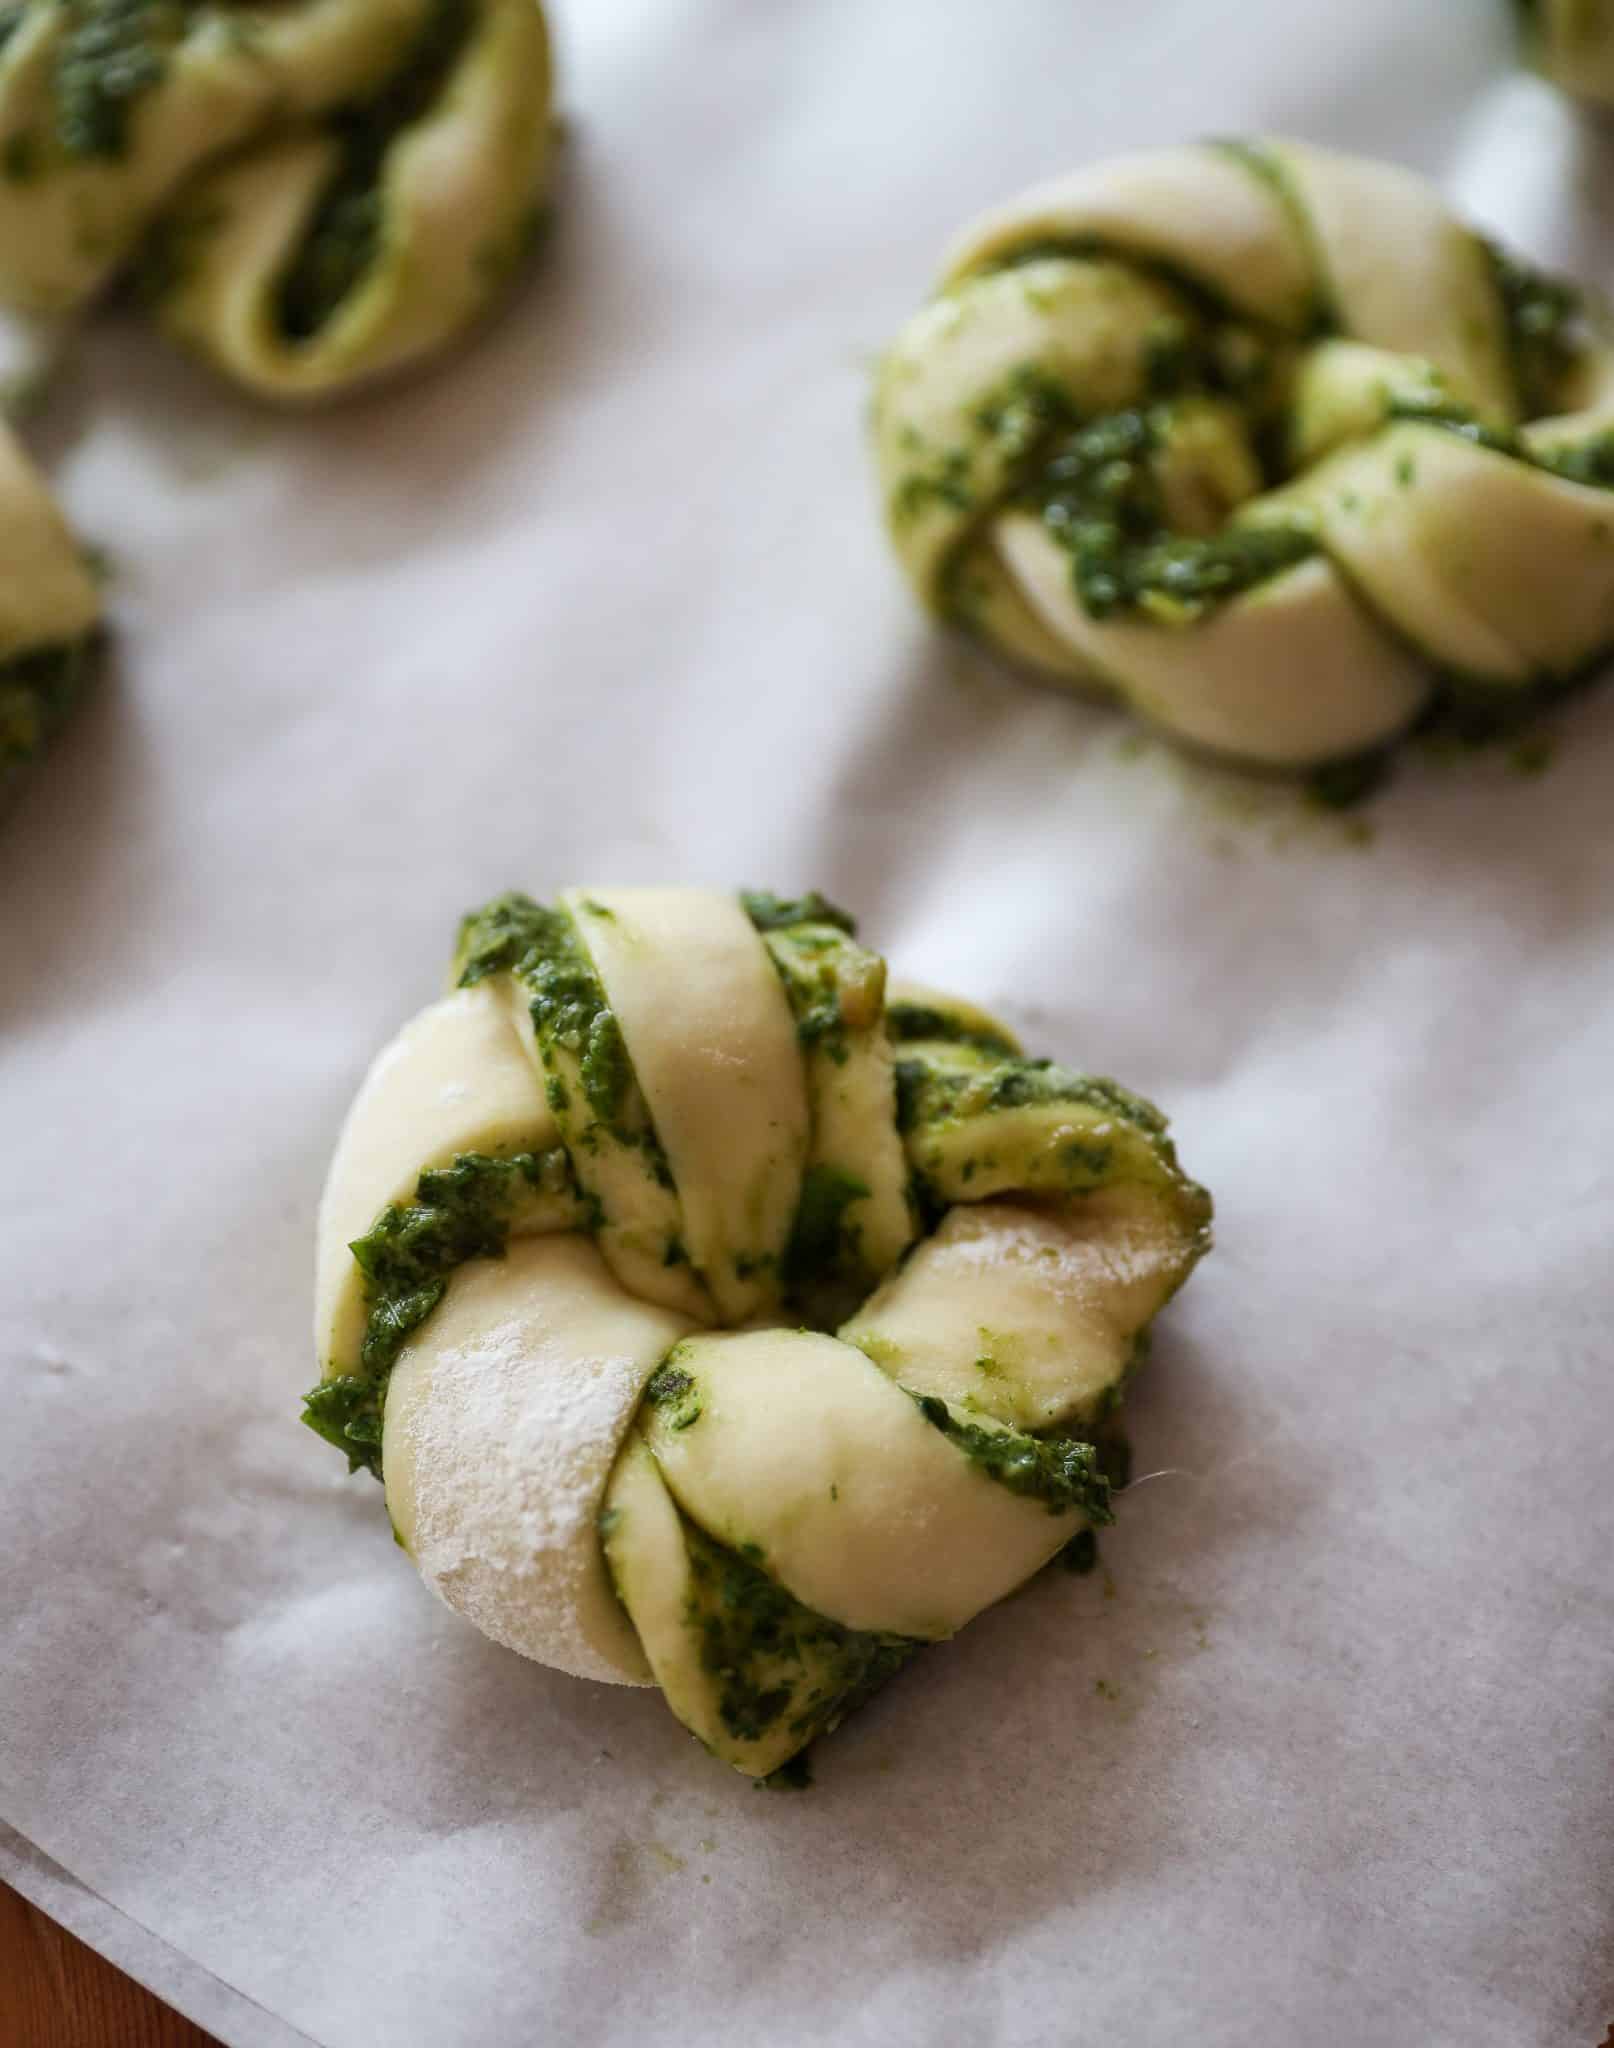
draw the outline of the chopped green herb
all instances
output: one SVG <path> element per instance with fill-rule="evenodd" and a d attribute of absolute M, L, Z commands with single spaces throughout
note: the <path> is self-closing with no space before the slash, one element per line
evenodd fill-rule
<path fill-rule="evenodd" d="M 1098 1525 L 1112 1521 L 1109 1482 L 1100 1469 L 1093 1443 L 1066 1437 L 1035 1437 L 1010 1429 L 990 1429 L 957 1417 L 943 1399 L 909 1391 L 927 1421 L 944 1434 L 990 1478 L 1014 1493 L 1046 1503 L 1052 1515 L 1076 1510 Z"/>
<path fill-rule="evenodd" d="M 967 1045 L 990 1055 L 1012 1058 L 1018 1057 L 1018 1049 L 1012 1039 L 986 1028 L 967 1024 L 957 1015 L 929 1005 L 899 1001 L 886 1006 L 885 1024 L 888 1035 L 896 1045 L 919 1041 L 943 1042 Z"/>
<path fill-rule="evenodd" d="M 679 1354 L 676 1347 L 669 1359 L 647 1382 L 644 1398 L 650 1404 L 666 1412 L 668 1426 L 675 1431 L 685 1430 L 698 1421 L 703 1411 L 698 1385 L 693 1376 L 673 1363 Z"/>
<path fill-rule="evenodd" d="M 55 0 L 62 26 L 54 50 L 51 83 L 58 141 L 70 157 L 119 157 L 127 150 L 130 125 L 137 103 L 163 80 L 172 57 L 200 11 L 197 0 Z"/>
<path fill-rule="evenodd" d="M 688 1520 L 683 1524 L 692 1584 L 687 1618 L 699 1637 L 701 1665 L 718 1684 L 718 1710 L 726 1731 L 738 1741 L 758 1741 L 783 1722 L 803 1745 L 832 1728 L 900 1668 L 918 1645 L 902 1637 L 851 1630 L 806 1608 L 767 1573 L 763 1553 L 753 1544 L 735 1550 L 719 1544 Z"/>
<path fill-rule="evenodd" d="M 1507 335 L 1521 409 L 1527 419 L 1557 411 L 1564 382 L 1583 354 L 1585 314 L 1583 293 L 1573 283 L 1529 266 L 1496 245 L 1485 244 L 1502 301 Z"/>
<path fill-rule="evenodd" d="M 1229 526 L 1208 538 L 1175 534 L 1166 521 L 1163 494 L 1153 461 L 1170 435 L 1170 410 L 1154 407 L 1117 412 L 1093 421 L 1064 442 L 1028 487 L 1028 497 L 1050 532 L 1071 555 L 1075 589 L 1086 611 L 1097 620 L 1132 613 L 1184 623 L 1290 568 L 1316 552 L 1316 537 L 1300 528 L 1280 525 Z"/>

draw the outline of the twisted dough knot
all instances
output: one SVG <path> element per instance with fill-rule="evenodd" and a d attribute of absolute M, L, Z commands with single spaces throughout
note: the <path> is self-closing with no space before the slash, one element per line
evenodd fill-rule
<path fill-rule="evenodd" d="M 1005 1028 L 969 1004 L 921 992 L 886 996 L 885 967 L 829 904 L 695 890 L 570 891 L 553 910 L 511 895 L 465 921 L 455 990 L 408 1025 L 366 1078 L 339 1141 L 320 1215 L 316 1334 L 323 1375 L 305 1417 L 356 1463 L 380 1464 L 397 1536 L 441 1596 L 499 1642 L 579 1676 L 660 1685 L 677 1716 L 716 1753 L 753 1775 L 774 1770 L 927 1641 L 947 1636 L 1032 1575 L 1089 1522 L 1110 1519 L 1097 1441 L 1154 1316 L 1208 1246 L 1210 1200 L 1181 1173 L 1157 1111 L 1114 1085 L 1023 1057 Z"/>
<path fill-rule="evenodd" d="M 1570 93 L 1607 105 L 1614 105 L 1614 0 L 1517 0 L 1523 16 L 1527 53 L 1544 76 Z"/>
<path fill-rule="evenodd" d="M 9 807 L 20 785 L 71 711 L 95 666 L 100 602 L 94 578 L 44 483 L 8 429 L 0 423 L 0 615 L 0 815 Z"/>
<path fill-rule="evenodd" d="M 222 0 L 26 0 L 0 55 L 0 297 L 26 312 L 56 314 L 81 306 L 138 256 L 141 281 L 164 326 L 246 387 L 276 400 L 317 398 L 407 365 L 450 341 L 484 310 L 512 277 L 535 223 L 550 152 L 548 44 L 538 0 L 290 0 L 264 11 Z"/>
<path fill-rule="evenodd" d="M 1614 645 L 1614 354 L 1591 332 L 1572 289 L 1522 269 L 1452 220 L 1430 186 L 1402 170 L 1280 142 L 1190 146 L 1121 159 L 1030 191 L 964 231 L 933 301 L 904 329 L 883 365 L 876 396 L 876 447 L 892 531 L 906 571 L 927 603 L 1032 666 L 1069 683 L 1106 686 L 1181 739 L 1259 763 L 1297 767 L 1376 749 L 1413 722 L 1443 685 L 1500 714 L 1535 686 L 1571 680 Z"/>

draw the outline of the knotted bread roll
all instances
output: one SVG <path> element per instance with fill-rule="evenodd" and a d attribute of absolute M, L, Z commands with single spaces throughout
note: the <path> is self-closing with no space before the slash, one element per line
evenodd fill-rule
<path fill-rule="evenodd" d="M 1176 148 L 1118 159 L 1029 191 L 964 230 L 934 298 L 904 329 L 883 364 L 876 395 L 875 445 L 891 528 L 905 570 L 928 605 L 1054 679 L 1111 690 L 1180 739 L 1254 763 L 1293 769 L 1365 753 L 1395 738 L 1446 688 L 1482 714 L 1512 711 L 1528 693 L 1578 677 L 1614 646 L 1614 361 L 1571 288 L 1523 269 L 1452 219 L 1431 187 L 1403 170 L 1278 141 Z"/>
<path fill-rule="evenodd" d="M 45 485 L 7 426 L 0 422 L 0 816 L 8 809 L 19 787 L 69 715 L 95 668 L 100 602 L 95 580 Z"/>
<path fill-rule="evenodd" d="M 277 401 L 323 397 L 411 364 L 456 338 L 507 286 L 532 231 L 551 151 L 547 30 L 537 0 L 288 0 L 264 10 L 221 0 L 25 0 L 0 49 L 0 299 L 28 314 L 63 314 L 84 304 L 133 263 L 163 325 L 247 388 Z"/>
<path fill-rule="evenodd" d="M 829 904 L 691 889 L 569 891 L 553 909 L 510 895 L 465 920 L 451 994 L 415 1019 L 373 1065 L 348 1116 L 331 1168 L 319 1222 L 316 1340 L 323 1378 L 305 1402 L 311 1426 L 382 1477 L 397 1536 L 440 1596 L 496 1640 L 575 1675 L 660 1686 L 677 1716 L 716 1754 L 757 1776 L 784 1763 L 906 1659 L 1022 1584 L 1088 1524 L 1111 1519 L 1095 1435 L 1116 1406 L 1152 1319 L 1208 1246 L 1210 1199 L 1181 1173 L 1158 1113 L 1117 1086 L 1023 1057 L 1004 1027 L 968 1004 L 922 992 L 887 994 L 885 967 Z"/>
<path fill-rule="evenodd" d="M 1528 57 L 1549 80 L 1572 94 L 1608 106 L 1614 106 L 1614 0 L 1519 0 Z"/>

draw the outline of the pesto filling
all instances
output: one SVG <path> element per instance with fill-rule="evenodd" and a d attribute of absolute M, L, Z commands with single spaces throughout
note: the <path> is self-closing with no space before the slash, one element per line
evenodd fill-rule
<path fill-rule="evenodd" d="M 792 1011 L 798 1044 L 807 1052 L 815 1050 L 839 1066 L 849 1059 L 848 1030 L 842 1010 L 842 968 L 849 950 L 856 959 L 860 952 L 839 928 L 820 923 L 778 927 L 764 935 L 767 949 L 781 980 Z"/>
<path fill-rule="evenodd" d="M 848 990 L 868 996 L 869 971 L 879 964 L 854 944 L 852 920 L 816 893 L 791 901 L 747 891 L 740 900 L 765 943 L 790 1005 L 801 1050 L 843 1067 L 851 1059 L 853 1026 L 848 1024 L 843 1003 Z M 779 1265 L 783 1296 L 811 1327 L 832 1331 L 854 1311 L 879 1276 L 864 1262 L 860 1227 L 848 1214 L 873 1191 L 858 1174 L 823 1160 L 804 1172 L 792 1228 Z"/>
<path fill-rule="evenodd" d="M 1403 396 L 1392 399 L 1387 409 L 1387 420 L 1429 426 L 1572 483 L 1596 489 L 1614 489 L 1614 428 L 1603 429 L 1581 442 L 1546 451 L 1531 448 L 1518 434 L 1486 426 L 1470 410 L 1454 400 Z M 1399 480 L 1406 484 L 1412 480 L 1410 471 Z"/>
<path fill-rule="evenodd" d="M 1109 1079 L 1079 1074 L 1050 1060 L 1013 1056 L 989 1067 L 949 1068 L 918 1056 L 897 1062 L 898 1124 L 904 1134 L 935 1124 L 1031 1105 L 1072 1105 L 1092 1109 L 1108 1120 L 1117 1119 L 1143 1134 L 1153 1144 L 1169 1150 L 1166 1121 L 1156 1107 Z"/>
<path fill-rule="evenodd" d="M 55 0 L 63 25 L 55 51 L 51 83 L 57 139 L 67 156 L 115 158 L 127 153 L 131 120 L 139 101 L 163 80 L 173 54 L 201 10 L 197 0 Z"/>
<path fill-rule="evenodd" d="M 1315 537 L 1298 527 L 1230 525 L 1211 537 L 1173 533 L 1166 520 L 1162 490 L 1152 459 L 1168 445 L 1171 415 L 1164 408 L 1142 408 L 1110 414 L 1077 431 L 1048 461 L 1028 488 L 1028 498 L 1052 536 L 1070 553 L 1075 588 L 1087 614 L 1100 621 L 1122 613 L 1144 613 L 1184 623 L 1282 573 L 1317 552 Z"/>
<path fill-rule="evenodd" d="M 695 1524 L 681 1517 L 692 1583 L 685 1619 L 698 1639 L 700 1666 L 714 1683 L 719 1717 L 727 1734 L 736 1741 L 757 1742 L 783 1726 L 802 1746 L 830 1730 L 897 1672 L 920 1645 L 905 1637 L 852 1630 L 806 1608 L 766 1573 L 764 1553 L 751 1543 L 734 1550 L 717 1543 Z"/>
<path fill-rule="evenodd" d="M 680 1432 L 691 1427 L 700 1419 L 703 1409 L 697 1380 L 679 1365 L 678 1360 L 683 1349 L 681 1345 L 675 1347 L 646 1384 L 642 1398 L 647 1405 L 663 1410 L 669 1429 Z"/>
<path fill-rule="evenodd" d="M 1110 1505 L 1111 1485 L 1101 1466 L 1098 1450 L 1091 1441 L 1062 1435 L 1034 1436 L 1010 1429 L 990 1429 L 957 1416 L 943 1399 L 907 1390 L 923 1416 L 991 1480 L 1019 1496 L 1042 1502 L 1053 1516 L 1076 1510 L 1097 1526 L 1115 1520 Z"/>
<path fill-rule="evenodd" d="M 1557 411 L 1562 386 L 1584 353 L 1586 321 L 1585 295 L 1573 282 L 1522 263 L 1496 244 L 1486 241 L 1484 247 L 1502 303 L 1510 357 L 1521 410 L 1527 420 Z"/>
<path fill-rule="evenodd" d="M 1033 364 L 1022 365 L 976 406 L 972 425 L 991 443 L 1011 482 L 1000 503 L 1033 512 L 1072 557 L 1072 580 L 1081 605 L 1094 619 L 1128 616 L 1182 624 L 1270 579 L 1315 552 L 1315 542 L 1298 527 L 1225 528 L 1211 536 L 1182 535 L 1170 527 L 1155 459 L 1169 448 L 1174 400 L 1187 397 L 1236 399 L 1250 411 L 1251 445 L 1268 486 L 1284 478 L 1275 396 L 1278 356 L 1282 346 L 1242 323 L 1202 330 L 1188 320 L 1165 317 L 1144 341 L 1145 398 L 1134 406 L 1084 418 L 1061 383 Z M 969 558 L 976 520 L 996 508 L 977 504 L 969 486 L 969 453 L 962 447 L 933 455 L 904 476 L 892 496 L 889 515 L 898 529 L 938 502 L 971 522 L 940 569 L 937 602 L 956 623 L 970 624 Z"/>
<path fill-rule="evenodd" d="M 860 1225 L 848 1219 L 848 1212 L 872 1193 L 866 1182 L 845 1169 L 822 1163 L 809 1167 L 804 1175 L 795 1218 L 780 1267 L 784 1298 L 800 1310 L 809 1327 L 831 1331 L 855 1311 L 878 1276 L 870 1273 L 863 1259 Z"/>
<path fill-rule="evenodd" d="M 281 331 L 290 341 L 307 341 L 318 333 L 372 267 L 380 252 L 385 222 L 381 188 L 386 156 L 401 132 L 429 113 L 468 44 L 476 22 L 475 0 L 434 0 L 423 27 L 401 64 L 377 96 L 336 111 L 325 125 L 340 147 L 340 162 L 321 195 L 294 260 L 280 281 L 275 307 Z"/>
<path fill-rule="evenodd" d="M 102 641 L 97 632 L 79 639 L 30 650 L 0 662 L 0 813 L 8 806 L 17 788 L 65 724 L 96 672 Z"/>
<path fill-rule="evenodd" d="M 966 1046 L 990 1056 L 1011 1059 L 1019 1058 L 1016 1045 L 1003 1035 L 966 1024 L 956 1015 L 930 1005 L 911 1002 L 895 1002 L 888 1005 L 884 1016 L 888 1037 L 897 1045 L 918 1041 L 947 1043 Z"/>
<path fill-rule="evenodd" d="M 740 903 L 754 928 L 762 934 L 797 925 L 822 925 L 833 926 L 849 937 L 855 937 L 856 925 L 853 917 L 814 890 L 799 898 L 784 898 L 767 891 L 746 890 L 740 892 Z"/>
<path fill-rule="evenodd" d="M 960 516 L 964 529 L 940 567 L 935 595 L 941 613 L 967 628 L 980 595 L 968 572 L 979 523 L 1004 504 L 1032 510 L 1069 554 L 1075 594 L 1089 617 L 1185 624 L 1291 570 L 1319 551 L 1305 524 L 1230 524 L 1211 536 L 1182 535 L 1168 525 L 1156 460 L 1169 443 L 1172 398 L 1190 395 L 1235 398 L 1247 409 L 1252 449 L 1268 489 L 1288 481 L 1293 471 L 1281 445 L 1283 366 L 1297 341 L 1340 331 L 1336 313 L 1320 291 L 1303 336 L 1276 333 L 1238 315 L 1205 280 L 1090 236 L 1029 240 L 984 268 L 1009 271 L 1050 258 L 1117 260 L 1165 285 L 1183 302 L 1183 317 L 1162 319 L 1142 349 L 1145 396 L 1132 408 L 1082 418 L 1067 389 L 1033 362 L 1023 365 L 977 406 L 972 422 L 1009 476 L 1009 486 L 990 504 L 976 501 L 968 446 L 926 450 L 916 433 L 909 437 L 914 464 L 891 493 L 890 517 L 899 530 L 934 505 Z M 1525 417 L 1540 418 L 1559 407 L 1566 380 L 1585 355 L 1587 328 L 1584 295 L 1573 285 L 1484 244 L 1501 303 L 1513 378 Z M 1492 438 L 1458 406 L 1419 409 L 1420 414 L 1576 482 L 1614 487 L 1614 435 L 1550 457 L 1533 456 L 1508 435 Z M 1251 142 L 1211 144 L 1273 190 L 1310 245 L 1315 239 L 1305 209 L 1279 161 Z M 1325 802 L 1354 801 L 1381 777 L 1381 755 L 1328 765 L 1317 788 Z"/>
<path fill-rule="evenodd" d="M 422 1173 L 411 1205 L 388 1205 L 367 1234 L 349 1247 L 364 1277 L 367 1318 L 355 1369 L 323 1381 L 305 1396 L 303 1421 L 348 1456 L 350 1471 L 363 1465 L 380 1479 L 382 1424 L 387 1381 L 402 1347 L 442 1300 L 453 1271 L 471 1259 L 504 1257 L 513 1225 L 533 1196 L 554 1196 L 570 1189 L 570 1169 L 563 1150 L 501 1158 L 472 1153 L 458 1156 L 451 1166 Z"/>
<path fill-rule="evenodd" d="M 590 1112 L 618 1143 L 645 1151 L 656 1179 L 671 1188 L 671 1170 L 643 1107 L 620 1022 L 608 1005 L 603 986 L 570 916 L 514 891 L 461 921 L 458 986 L 472 987 L 493 973 L 510 972 L 523 986 L 539 1048 L 558 1043 L 578 1060 L 580 1083 Z M 560 1115 L 570 1107 L 565 1082 L 552 1072 L 548 1090 L 551 1107 Z"/>
<path fill-rule="evenodd" d="M 1078 1195 L 1125 1184 L 1156 1186 L 1199 1218 L 1199 1228 L 1209 1221 L 1210 1200 L 1205 1191 L 1182 1177 L 1163 1116 L 1149 1103 L 1107 1079 L 1079 1074 L 1045 1059 L 1006 1058 L 989 1065 L 953 1066 L 920 1050 L 895 1062 L 898 1127 L 908 1142 L 913 1194 L 925 1231 L 931 1231 L 977 1175 L 1011 1170 L 1016 1184 L 1029 1194 Z M 1022 1110 L 1056 1112 L 1031 1123 L 1010 1121 Z"/>

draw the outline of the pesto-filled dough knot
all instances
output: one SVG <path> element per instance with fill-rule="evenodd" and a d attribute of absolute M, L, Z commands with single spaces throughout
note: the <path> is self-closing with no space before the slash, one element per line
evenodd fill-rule
<path fill-rule="evenodd" d="M 1521 14 L 1527 55 L 1545 77 L 1568 92 L 1601 105 L 1614 107 L 1614 0 L 1515 0 Z"/>
<path fill-rule="evenodd" d="M 1110 1507 L 1098 1443 L 1153 1318 L 1208 1246 L 1210 1199 L 1180 1171 L 1159 1113 L 1121 1088 L 1021 1054 L 1009 1032 L 971 1004 L 887 987 L 885 964 L 828 903 L 694 889 L 570 890 L 552 908 L 509 895 L 464 920 L 450 994 L 417 1017 L 376 1060 L 348 1116 L 330 1171 L 319 1223 L 316 1335 L 322 1379 L 306 1399 L 305 1420 L 382 1478 L 396 1535 L 441 1597 L 501 1643 L 583 1677 L 660 1685 L 674 1712 L 714 1752 L 752 1775 L 776 1769 L 906 1660 L 1021 1584 Z"/>
<path fill-rule="evenodd" d="M 1280 141 L 1180 147 L 1113 160 L 1032 190 L 974 222 L 955 244 L 935 298 L 902 330 L 879 372 L 873 431 L 890 528 L 904 568 L 927 605 L 1055 680 L 1109 690 L 1179 739 L 1257 764 L 1296 769 L 1381 749 L 1447 690 L 1475 717 L 1516 715 L 1529 693 L 1574 679 L 1614 648 L 1614 357 L 1572 288 L 1524 269 L 1453 219 L 1431 186 L 1402 169 Z"/>
<path fill-rule="evenodd" d="M 9 429 L 0 422 L 0 816 L 6 812 L 20 787 L 73 709 L 95 668 L 99 642 L 100 599 L 93 574 L 42 480 Z"/>
<path fill-rule="evenodd" d="M 289 401 L 323 398 L 420 360 L 454 339 L 499 296 L 516 271 L 542 201 L 552 138 L 547 32 L 538 0 L 287 0 L 267 10 L 227 0 L 22 0 L 0 46 L 0 300 L 35 315 L 70 313 L 132 267 L 163 326 L 259 396 Z"/>

